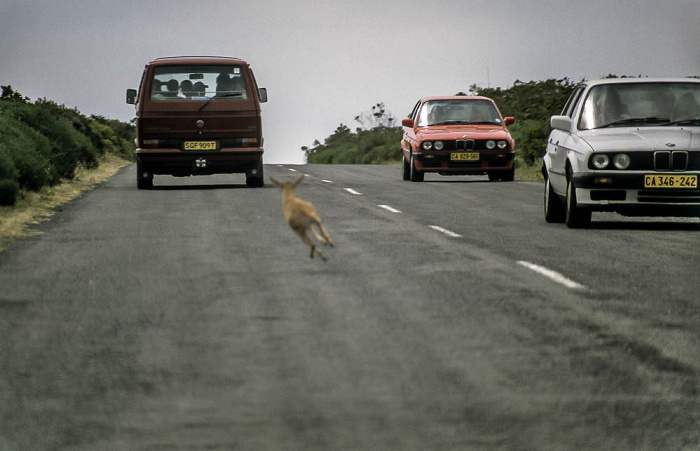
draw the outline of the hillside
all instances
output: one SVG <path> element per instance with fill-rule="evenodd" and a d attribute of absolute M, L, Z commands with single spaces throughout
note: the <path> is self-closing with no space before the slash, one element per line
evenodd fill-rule
<path fill-rule="evenodd" d="M 39 99 L 33 102 L 8 86 L 2 86 L 0 98 L 0 205 L 14 205 L 23 191 L 37 191 L 46 186 L 53 186 L 63 179 L 72 179 L 79 167 L 94 168 L 107 153 L 133 160 L 135 130 L 133 125 L 99 116 L 88 117 L 75 110 L 45 99 Z"/>

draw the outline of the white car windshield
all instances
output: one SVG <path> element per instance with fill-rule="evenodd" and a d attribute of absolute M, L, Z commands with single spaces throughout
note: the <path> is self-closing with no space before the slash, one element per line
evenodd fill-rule
<path fill-rule="evenodd" d="M 599 85 L 592 88 L 589 92 L 582 110 L 578 129 L 587 129 L 628 126 L 681 125 L 700 125 L 700 84 L 696 83 L 670 82 L 659 82 L 657 83 L 632 83 Z"/>
<path fill-rule="evenodd" d="M 179 65 L 177 66 L 160 66 L 155 68 L 151 87 L 150 98 L 154 100 L 182 101 L 191 100 L 240 100 L 248 98 L 248 91 L 241 66 L 224 65 Z"/>
<path fill-rule="evenodd" d="M 426 102 L 422 107 L 418 116 L 417 126 L 446 125 L 473 124 L 493 124 L 502 125 L 502 120 L 498 112 L 493 103 L 487 100 L 475 99 L 452 99 L 450 100 L 438 100 Z"/>

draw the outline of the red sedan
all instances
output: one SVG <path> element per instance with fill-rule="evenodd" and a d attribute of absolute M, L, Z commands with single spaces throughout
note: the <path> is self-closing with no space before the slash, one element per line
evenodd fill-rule
<path fill-rule="evenodd" d="M 490 180 L 512 181 L 514 177 L 514 141 L 505 127 L 514 123 L 514 117 L 503 118 L 492 99 L 484 97 L 454 96 L 456 97 L 432 97 L 419 100 L 408 118 L 403 120 L 402 157 L 403 179 L 418 182 L 423 181 L 426 172 L 432 172 L 444 175 L 472 175 L 487 174 Z"/>

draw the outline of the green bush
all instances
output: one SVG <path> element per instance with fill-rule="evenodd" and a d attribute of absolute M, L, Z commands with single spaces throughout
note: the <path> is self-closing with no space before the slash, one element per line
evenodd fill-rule
<path fill-rule="evenodd" d="M 0 206 L 9 206 L 14 205 L 18 196 L 19 192 L 19 185 L 16 181 L 8 179 L 0 179 Z"/>
<path fill-rule="evenodd" d="M 509 130 L 516 143 L 516 154 L 522 158 L 528 165 L 534 164 L 536 160 L 541 158 L 546 147 L 546 143 L 550 130 L 549 121 L 526 119 L 510 126 Z"/>
<path fill-rule="evenodd" d="M 394 121 L 381 103 L 372 108 L 372 113 L 364 113 L 354 118 L 364 126 L 373 126 L 367 129 L 359 128 L 354 133 L 346 125 L 342 124 L 322 144 L 316 140 L 312 148 L 302 147 L 308 163 L 327 164 L 382 164 L 400 161 L 400 141 L 402 134 L 402 128 L 390 126 Z"/>
<path fill-rule="evenodd" d="M 18 180 L 18 172 L 14 163 L 13 159 L 11 158 L 3 147 L 0 142 L 0 179 L 5 179 Z"/>
<path fill-rule="evenodd" d="M 89 118 L 81 114 L 75 109 L 70 109 L 45 99 L 40 99 L 33 103 L 27 98 L 13 91 L 11 86 L 1 86 L 0 105 L 0 180 L 4 181 L 4 203 L 16 200 L 15 185 L 19 189 L 38 190 L 44 186 L 58 183 L 61 178 L 72 178 L 79 164 L 92 169 L 99 164 L 99 159 L 106 153 L 111 153 L 133 160 L 135 127 L 131 124 L 96 116 Z"/>
<path fill-rule="evenodd" d="M 16 181 L 25 189 L 37 190 L 47 184 L 51 183 L 54 178 L 58 182 L 57 174 L 52 174 L 51 167 L 49 162 L 50 150 L 49 140 L 28 126 L 8 117 L 0 115 L 0 152 L 11 159 L 17 171 Z"/>

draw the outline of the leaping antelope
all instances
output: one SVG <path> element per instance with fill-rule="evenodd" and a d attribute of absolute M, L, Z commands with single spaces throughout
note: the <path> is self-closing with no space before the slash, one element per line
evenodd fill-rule
<path fill-rule="evenodd" d="M 315 207 L 311 202 L 305 201 L 295 196 L 295 189 L 303 180 L 305 176 L 302 175 L 294 181 L 279 181 L 273 177 L 270 177 L 271 182 L 282 189 L 283 209 L 285 219 L 290 228 L 298 234 L 304 243 L 310 247 L 310 258 L 314 258 L 314 253 L 318 254 L 324 261 L 327 259 L 324 253 L 320 250 L 315 242 L 309 237 L 307 233 L 309 229 L 314 233 L 320 243 L 333 247 L 334 245 L 327 231 L 322 224 L 321 219 Z"/>

